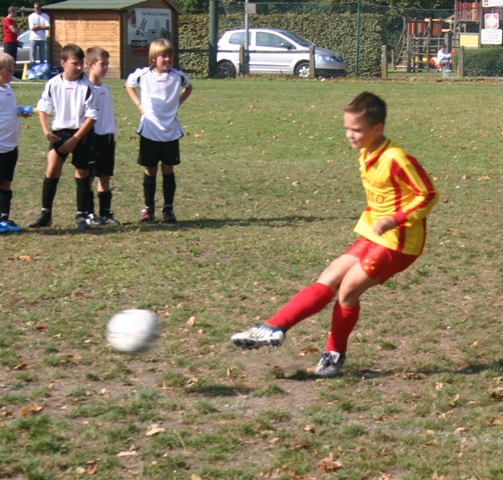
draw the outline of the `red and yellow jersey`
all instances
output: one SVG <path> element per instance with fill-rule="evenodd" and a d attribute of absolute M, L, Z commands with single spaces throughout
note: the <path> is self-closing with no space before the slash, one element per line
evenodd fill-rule
<path fill-rule="evenodd" d="M 386 139 L 378 149 L 367 156 L 367 151 L 362 149 L 358 158 L 360 165 L 361 178 L 366 193 L 368 205 L 361 216 L 354 230 L 358 234 L 380 245 L 405 254 L 418 255 L 422 252 L 426 236 L 426 217 L 438 199 L 438 193 L 429 176 L 415 158 L 407 154 L 403 149 Z M 379 218 L 392 216 L 397 223 L 397 227 L 380 235 L 373 233 L 373 227 Z"/>

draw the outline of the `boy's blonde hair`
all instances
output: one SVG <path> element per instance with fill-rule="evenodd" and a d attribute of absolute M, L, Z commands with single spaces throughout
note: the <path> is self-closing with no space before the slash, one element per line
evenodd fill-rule
<path fill-rule="evenodd" d="M 107 59 L 107 61 L 110 57 L 110 54 L 106 50 L 102 48 L 97 46 L 89 47 L 86 51 L 86 63 L 91 63 L 93 64 L 99 62 L 100 60 Z"/>
<path fill-rule="evenodd" d="M 155 64 L 155 59 L 160 55 L 174 55 L 174 48 L 170 41 L 163 38 L 161 38 L 153 41 L 150 46 L 149 51 L 149 58 L 152 66 L 156 65 Z"/>
<path fill-rule="evenodd" d="M 14 58 L 10 55 L 6 53 L 2 52 L 0 52 L 0 69 L 8 68 L 12 68 L 14 65 Z"/>

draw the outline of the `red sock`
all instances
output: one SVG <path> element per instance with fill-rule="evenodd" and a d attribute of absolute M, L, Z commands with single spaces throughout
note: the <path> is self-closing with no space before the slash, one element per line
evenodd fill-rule
<path fill-rule="evenodd" d="M 326 346 L 326 351 L 335 351 L 341 353 L 346 353 L 347 347 L 348 339 L 357 322 L 359 317 L 360 305 L 359 303 L 352 307 L 343 307 L 336 301 L 333 311 L 331 329 Z"/>
<path fill-rule="evenodd" d="M 301 321 L 317 313 L 327 306 L 334 297 L 334 293 L 331 288 L 321 283 L 316 282 L 311 285 L 303 289 L 294 296 L 287 304 L 277 311 L 275 315 L 266 322 L 273 326 L 281 327 L 288 330 Z"/>

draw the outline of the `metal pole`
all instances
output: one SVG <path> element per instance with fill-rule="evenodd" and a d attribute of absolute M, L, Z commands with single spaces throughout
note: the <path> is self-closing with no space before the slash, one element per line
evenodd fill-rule
<path fill-rule="evenodd" d="M 208 62 L 209 76 L 211 77 L 215 77 L 217 72 L 217 54 L 218 32 L 218 15 L 217 0 L 210 0 L 209 5 L 209 64 Z"/>
<path fill-rule="evenodd" d="M 244 46 L 245 50 L 244 55 L 244 69 L 243 74 L 247 74 L 249 70 L 249 21 L 248 6 L 249 0 L 245 0 L 245 15 L 244 19 L 245 23 L 245 41 Z"/>
<path fill-rule="evenodd" d="M 360 26 L 361 4 L 361 0 L 358 0 L 357 13 L 356 35 L 356 39 L 355 58 L 355 76 L 358 76 L 359 50 L 359 46 Z"/>

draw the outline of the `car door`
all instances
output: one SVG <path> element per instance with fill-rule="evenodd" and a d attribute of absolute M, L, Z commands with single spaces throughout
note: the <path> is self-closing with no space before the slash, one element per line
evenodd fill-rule
<path fill-rule="evenodd" d="M 252 37 L 253 45 L 253 49 L 250 47 L 250 73 L 274 73 L 293 74 L 293 67 L 294 57 L 291 52 L 295 51 L 295 46 L 285 38 L 273 32 L 261 31 L 256 31 Z"/>

